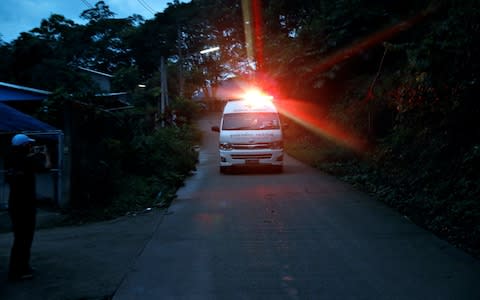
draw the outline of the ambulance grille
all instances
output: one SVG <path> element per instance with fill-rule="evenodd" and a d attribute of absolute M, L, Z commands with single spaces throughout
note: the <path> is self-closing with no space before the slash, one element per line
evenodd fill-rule
<path fill-rule="evenodd" d="M 272 158 L 272 154 L 264 153 L 266 154 L 234 154 L 230 157 L 232 157 L 232 159 L 241 159 L 245 160 L 254 159 L 270 159 Z"/>
<path fill-rule="evenodd" d="M 233 149 L 242 150 L 251 150 L 266 149 L 270 149 L 271 147 L 271 143 L 257 143 L 253 144 L 234 144 L 232 145 Z"/>

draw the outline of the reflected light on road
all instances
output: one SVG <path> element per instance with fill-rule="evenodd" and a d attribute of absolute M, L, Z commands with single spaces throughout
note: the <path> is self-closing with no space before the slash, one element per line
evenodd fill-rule
<path fill-rule="evenodd" d="M 201 229 L 205 231 L 211 232 L 213 230 L 223 223 L 224 218 L 223 214 L 213 213 L 200 213 L 195 216 L 195 220 L 199 223 Z"/>

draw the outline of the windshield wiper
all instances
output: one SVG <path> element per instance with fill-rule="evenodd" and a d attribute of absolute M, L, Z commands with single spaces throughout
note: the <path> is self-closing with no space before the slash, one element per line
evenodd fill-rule
<path fill-rule="evenodd" d="M 259 128 L 262 130 L 268 130 L 279 129 L 279 127 L 274 125 L 269 125 L 267 126 L 263 126 Z"/>
<path fill-rule="evenodd" d="M 254 130 L 257 128 L 253 128 L 249 126 L 240 126 L 240 127 L 224 128 L 224 130 Z"/>

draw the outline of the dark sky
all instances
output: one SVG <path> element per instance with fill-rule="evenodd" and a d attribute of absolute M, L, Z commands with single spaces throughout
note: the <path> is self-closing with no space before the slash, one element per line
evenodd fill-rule
<path fill-rule="evenodd" d="M 84 20 L 80 19 L 80 14 L 91 6 L 93 7 L 98 1 L 94 0 L 0 0 L 0 39 L 10 42 L 18 37 L 20 33 L 28 31 L 36 27 L 40 26 L 42 19 L 48 19 L 51 14 L 59 14 L 79 24 L 85 24 Z M 168 2 L 173 2 L 173 0 L 103 0 L 109 6 L 111 11 L 115 13 L 115 17 L 121 18 L 130 16 L 134 14 L 142 15 L 145 19 L 149 19 L 153 18 L 155 12 L 161 12 L 166 8 Z"/>

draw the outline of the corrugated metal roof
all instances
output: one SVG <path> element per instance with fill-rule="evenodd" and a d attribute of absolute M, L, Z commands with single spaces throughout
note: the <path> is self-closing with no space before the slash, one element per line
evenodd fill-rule
<path fill-rule="evenodd" d="M 78 69 L 91 73 L 99 75 L 110 78 L 114 77 L 113 75 L 109 74 L 108 74 L 101 72 L 86 68 L 82 67 L 78 67 Z"/>
<path fill-rule="evenodd" d="M 0 133 L 11 133 L 29 131 L 53 131 L 57 130 L 56 128 L 35 118 L 31 116 L 21 112 L 5 104 L 0 103 Z"/>
<path fill-rule="evenodd" d="M 48 97 L 51 93 L 51 92 L 43 90 L 31 88 L 3 82 L 0 82 L 0 101 L 23 101 L 42 100 Z"/>

